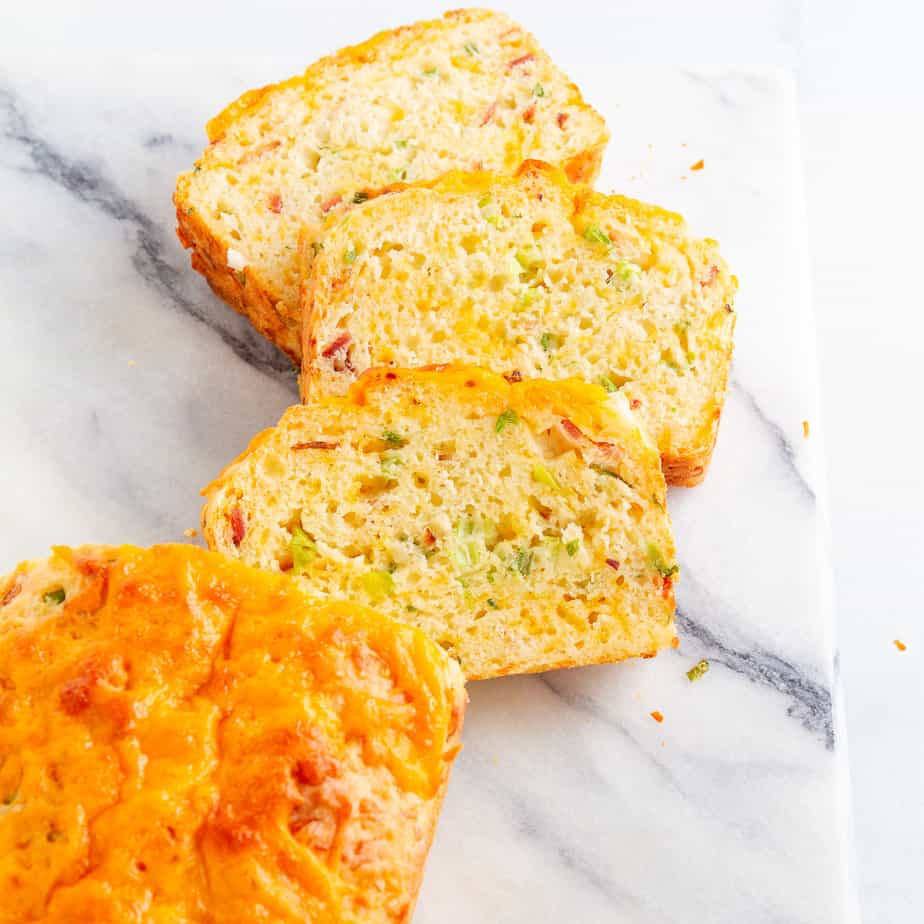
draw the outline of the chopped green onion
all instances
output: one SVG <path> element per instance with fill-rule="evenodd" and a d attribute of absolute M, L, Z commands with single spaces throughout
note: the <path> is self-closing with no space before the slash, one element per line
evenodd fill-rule
<path fill-rule="evenodd" d="M 665 561 L 659 546 L 653 543 L 649 543 L 647 549 L 648 560 L 651 567 L 659 573 L 664 579 L 668 579 L 679 571 L 679 566 L 675 564 L 668 566 Z"/>
<path fill-rule="evenodd" d="M 464 517 L 457 522 L 454 529 L 451 553 L 454 562 L 461 571 L 469 571 L 477 567 L 482 557 L 482 537 L 476 534 L 476 523 L 471 517 Z"/>
<path fill-rule="evenodd" d="M 517 251 L 515 257 L 520 266 L 525 270 L 531 270 L 536 268 L 544 263 L 544 259 L 540 250 L 536 245 L 531 244 Z"/>
<path fill-rule="evenodd" d="M 525 307 L 529 307 L 538 299 L 539 295 L 538 291 L 534 288 L 525 288 L 520 295 L 520 301 Z"/>
<path fill-rule="evenodd" d="M 478 205 L 484 219 L 489 223 L 497 226 L 500 216 L 500 212 L 499 208 L 490 195 L 485 195 L 479 200 Z"/>
<path fill-rule="evenodd" d="M 502 433 L 505 428 L 508 424 L 513 425 L 520 423 L 516 411 L 511 408 L 508 408 L 499 415 L 495 424 L 495 430 L 498 434 Z"/>
<path fill-rule="evenodd" d="M 436 76 L 438 72 L 436 67 L 432 66 L 424 70 L 423 74 L 428 77 L 432 77 Z"/>
<path fill-rule="evenodd" d="M 360 204 L 366 202 L 369 198 L 368 192 L 363 191 L 359 191 L 354 194 L 352 202 L 355 204 Z"/>
<path fill-rule="evenodd" d="M 532 91 L 533 95 L 540 98 L 545 96 L 545 92 L 543 86 L 538 82 L 534 87 Z"/>
<path fill-rule="evenodd" d="M 702 659 L 689 670 L 686 674 L 690 682 L 694 682 L 702 677 L 706 673 L 709 671 L 710 665 L 707 659 Z"/>
<path fill-rule="evenodd" d="M 607 392 L 612 393 L 618 391 L 617 387 L 610 378 L 604 375 L 604 376 L 599 377 L 598 382 Z"/>
<path fill-rule="evenodd" d="M 569 557 L 573 557 L 578 551 L 580 547 L 581 539 L 574 539 L 565 543 L 565 549 Z"/>
<path fill-rule="evenodd" d="M 394 577 L 387 571 L 378 570 L 365 573 L 362 577 L 363 588 L 373 602 L 379 602 L 387 596 L 393 595 L 395 591 Z"/>
<path fill-rule="evenodd" d="M 533 556 L 533 549 L 525 547 L 517 551 L 514 563 L 514 567 L 524 578 L 530 574 Z"/>
<path fill-rule="evenodd" d="M 617 478 L 619 477 L 616 471 L 599 463 L 592 463 L 590 466 L 591 469 L 599 474 L 611 477 Z"/>
<path fill-rule="evenodd" d="M 393 455 L 381 457 L 380 464 L 383 475 L 392 480 L 396 479 L 400 468 L 404 463 L 400 456 Z"/>
<path fill-rule="evenodd" d="M 547 354 L 558 349 L 561 345 L 561 338 L 556 334 L 549 332 L 544 332 L 541 337 L 540 342 L 543 349 Z"/>
<path fill-rule="evenodd" d="M 466 52 L 471 56 L 475 56 L 479 54 L 477 46 L 472 42 L 466 42 L 463 47 Z"/>
<path fill-rule="evenodd" d="M 542 484 L 557 492 L 561 490 L 560 486 L 552 473 L 544 466 L 540 464 L 535 464 L 532 469 L 532 479 L 537 482 Z"/>
<path fill-rule="evenodd" d="M 382 439 L 391 446 L 400 448 L 406 444 L 406 440 L 401 435 L 394 431 L 387 429 L 382 432 Z"/>
<path fill-rule="evenodd" d="M 642 271 L 640 266 L 630 261 L 620 261 L 616 266 L 616 270 L 623 280 L 628 281 L 634 277 L 640 276 Z"/>
<path fill-rule="evenodd" d="M 238 283 L 242 286 L 246 285 L 246 277 L 245 273 L 243 269 L 239 270 L 235 270 L 234 273 L 236 279 Z"/>
<path fill-rule="evenodd" d="M 407 147 L 408 143 L 408 139 L 399 139 L 394 142 L 394 146 L 399 149 L 403 149 Z"/>
<path fill-rule="evenodd" d="M 46 604 L 52 604 L 59 605 L 63 603 L 66 597 L 66 592 L 62 587 L 58 587 L 43 594 L 42 600 Z"/>
<path fill-rule="evenodd" d="M 487 601 L 488 606 L 494 609 L 496 609 L 498 605 L 495 599 L 493 598 L 488 598 Z"/>
<path fill-rule="evenodd" d="M 313 561 L 317 558 L 318 553 L 316 544 L 302 528 L 296 527 L 293 531 L 290 546 L 294 573 L 298 575 L 304 574 Z"/>
<path fill-rule="evenodd" d="M 357 254 L 354 248 L 349 248 L 344 254 L 344 261 L 348 264 L 352 265 L 357 260 Z"/>
<path fill-rule="evenodd" d="M 590 224 L 585 228 L 583 236 L 586 240 L 592 243 L 602 245 L 608 248 L 612 247 L 612 242 L 606 233 L 596 224 Z"/>

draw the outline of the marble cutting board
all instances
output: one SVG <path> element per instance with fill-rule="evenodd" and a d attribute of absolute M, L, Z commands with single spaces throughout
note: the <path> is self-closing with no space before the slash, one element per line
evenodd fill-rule
<path fill-rule="evenodd" d="M 682 571 L 678 592 L 681 648 L 648 661 L 474 684 L 465 735 L 415 919 L 418 923 L 501 922 L 824 924 L 856 920 L 850 880 L 845 748 L 832 707 L 836 677 L 813 341 L 793 91 L 786 78 L 767 74 L 628 70 L 602 60 L 580 62 L 582 86 L 614 132 L 600 185 L 683 211 L 697 231 L 717 238 L 741 282 L 735 363 L 717 451 L 704 487 L 670 492 Z M 239 92 L 300 70 L 302 59 L 100 56 L 79 61 L 5 55 L 0 73 L 0 374 L 3 459 L 0 510 L 0 571 L 57 543 L 184 541 L 183 528 L 198 526 L 199 489 L 297 396 L 295 377 L 284 360 L 210 294 L 173 235 L 172 182 L 204 146 L 204 121 Z M 710 673 L 692 685 L 684 672 L 704 656 Z"/>

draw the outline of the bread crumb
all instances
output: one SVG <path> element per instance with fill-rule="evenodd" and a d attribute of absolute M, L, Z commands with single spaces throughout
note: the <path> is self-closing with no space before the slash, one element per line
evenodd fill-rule
<path fill-rule="evenodd" d="M 704 161 L 705 160 L 701 159 L 689 167 L 690 171 L 699 171 L 704 169 Z"/>
<path fill-rule="evenodd" d="M 810 426 L 808 420 L 803 420 L 802 423 L 803 437 L 808 438 L 810 434 Z"/>
<path fill-rule="evenodd" d="M 903 652 L 907 650 L 907 645 L 900 640 L 896 639 L 892 642 L 899 651 Z"/>
<path fill-rule="evenodd" d="M 685 181 L 689 179 L 690 178 L 686 175 L 683 175 L 680 177 L 681 181 Z"/>
<path fill-rule="evenodd" d="M 655 710 L 650 713 L 651 718 L 653 718 L 657 723 L 662 723 L 664 718 L 662 712 Z"/>
<path fill-rule="evenodd" d="M 185 537 L 192 538 L 198 536 L 198 530 L 191 528 L 186 528 L 183 532 Z"/>
<path fill-rule="evenodd" d="M 135 360 L 134 359 L 130 359 L 127 363 L 128 367 L 135 367 L 137 364 Z"/>

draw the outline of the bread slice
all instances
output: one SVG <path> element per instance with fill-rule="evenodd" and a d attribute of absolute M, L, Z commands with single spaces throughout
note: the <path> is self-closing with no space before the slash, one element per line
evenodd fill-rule
<path fill-rule="evenodd" d="M 369 601 L 382 611 L 425 630 L 458 661 L 470 679 L 653 655 L 674 640 L 674 549 L 658 455 L 632 416 L 623 397 L 575 380 L 512 382 L 473 366 L 425 370 L 370 370 L 342 397 L 329 397 L 288 409 L 276 428 L 266 431 L 204 491 L 203 532 L 211 547 L 266 569 L 295 572 L 318 596 L 346 596 Z"/>
<path fill-rule="evenodd" d="M 504 15 L 481 10 L 447 12 L 444 18 L 385 32 L 315 63 L 301 76 L 242 95 L 206 126 L 210 143 L 192 172 L 180 175 L 175 192 L 179 238 L 192 252 L 192 266 L 204 274 L 216 293 L 297 361 L 300 353 L 297 242 L 300 226 L 318 227 L 327 211 L 396 180 L 431 179 L 450 169 L 484 168 L 511 174 L 528 157 L 539 157 L 562 166 L 573 179 L 594 180 L 608 136 L 602 117 L 584 102 L 578 89 L 560 72 L 530 34 Z"/>
<path fill-rule="evenodd" d="M 713 241 L 693 238 L 682 217 L 622 196 L 604 195 L 570 183 L 561 170 L 534 162 L 525 164 L 514 178 L 481 173 L 452 173 L 432 183 L 412 186 L 374 199 L 329 222 L 317 260 L 305 245 L 303 395 L 307 400 L 321 393 L 342 394 L 364 369 L 387 364 L 402 367 L 449 362 L 475 362 L 498 371 L 556 379 L 575 376 L 622 390 L 658 445 L 668 483 L 690 485 L 701 481 L 715 442 L 732 351 L 734 319 L 732 304 L 736 284 Z"/>
<path fill-rule="evenodd" d="M 408 922 L 458 739 L 465 698 L 459 667 L 423 634 L 353 603 L 312 601 L 298 583 L 190 546 L 167 545 L 145 550 L 128 547 L 57 548 L 49 559 L 21 564 L 0 587 L 0 922 L 51 921 L 125 922 L 130 921 L 294 922 L 325 921 Z"/>

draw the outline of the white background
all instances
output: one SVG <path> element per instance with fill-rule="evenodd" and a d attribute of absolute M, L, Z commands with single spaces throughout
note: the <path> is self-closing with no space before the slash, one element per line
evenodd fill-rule
<path fill-rule="evenodd" d="M 824 411 L 837 599 L 837 621 L 849 743 L 860 894 L 866 924 L 899 924 L 924 920 L 924 899 L 917 883 L 924 862 L 924 675 L 919 664 L 924 645 L 919 587 L 924 570 L 924 500 L 916 460 L 924 455 L 920 408 L 924 298 L 921 282 L 924 190 L 924 8 L 910 0 L 888 0 L 838 3 L 833 0 L 735 0 L 637 0 L 553 3 L 497 3 L 531 29 L 552 53 L 583 49 L 621 63 L 791 69 L 797 76 Z M 74 55 L 109 49 L 167 50 L 226 49 L 229 54 L 297 53 L 302 39 L 283 3 L 226 3 L 12 4 L 0 3 L 5 44 L 59 48 Z M 351 43 L 381 28 L 443 11 L 439 3 L 349 3 L 324 30 Z M 310 3 L 301 3 L 297 19 L 304 23 Z M 905 640 L 908 652 L 898 653 L 893 638 Z M 691 908 L 691 919 L 707 921 L 701 910 Z"/>

